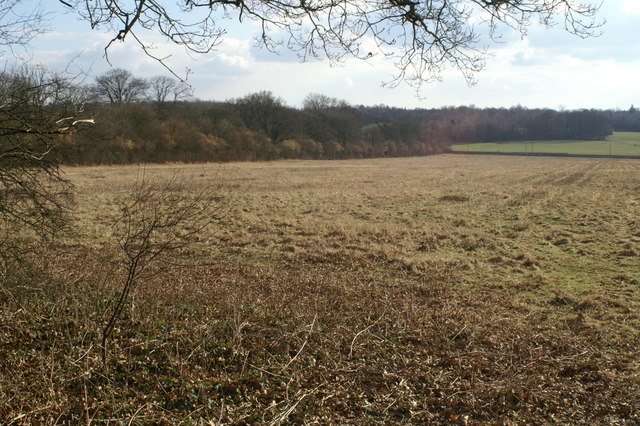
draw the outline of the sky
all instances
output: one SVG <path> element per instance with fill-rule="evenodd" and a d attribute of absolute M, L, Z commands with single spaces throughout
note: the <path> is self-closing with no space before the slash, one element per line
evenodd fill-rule
<path fill-rule="evenodd" d="M 576 109 L 588 108 L 607 109 L 627 109 L 632 105 L 640 106 L 640 0 L 604 0 L 598 17 L 606 21 L 599 37 L 583 39 L 567 33 L 560 25 L 552 28 L 532 27 L 524 39 L 514 31 L 503 30 L 500 43 L 485 42 L 489 53 L 485 69 L 476 75 L 477 84 L 469 86 L 459 71 L 454 69 L 445 69 L 441 80 L 425 85 L 419 93 L 404 83 L 394 88 L 383 87 L 382 83 L 390 80 L 394 71 L 393 64 L 377 58 L 370 61 L 349 60 L 340 66 L 324 61 L 300 62 L 294 54 L 285 50 L 276 55 L 256 47 L 253 39 L 255 27 L 250 23 L 229 23 L 227 36 L 216 50 L 206 55 L 187 54 L 182 47 L 172 45 L 159 38 L 154 39 L 155 55 L 170 55 L 167 64 L 181 76 L 189 70 L 188 82 L 192 85 L 195 97 L 204 100 L 224 101 L 262 90 L 270 91 L 291 106 L 299 107 L 309 93 L 319 93 L 345 100 L 353 105 L 385 105 L 408 108 L 436 108 L 444 106 L 510 107 L 518 105 L 531 108 Z M 73 72 L 86 73 L 86 83 L 90 83 L 94 77 L 114 67 L 125 68 L 141 78 L 170 74 L 156 61 L 147 57 L 133 41 L 114 44 L 109 51 L 109 63 L 104 56 L 104 48 L 114 34 L 92 30 L 74 15 L 62 13 L 57 1 L 47 0 L 47 7 L 54 5 L 50 15 L 50 29 L 32 42 L 28 51 L 5 52 L 2 57 L 9 64 L 16 55 L 57 70 L 67 69 Z"/>

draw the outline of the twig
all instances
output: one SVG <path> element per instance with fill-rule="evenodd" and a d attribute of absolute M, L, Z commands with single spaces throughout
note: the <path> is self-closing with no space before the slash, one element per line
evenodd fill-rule
<path fill-rule="evenodd" d="M 180 425 L 184 424 L 192 415 L 205 408 L 202 406 L 190 412 L 179 424 Z"/>
<path fill-rule="evenodd" d="M 70 361 L 74 364 L 76 364 L 86 357 L 89 353 L 93 347 L 93 343 L 91 343 L 89 348 L 85 351 L 83 355 L 81 355 L 78 359 Z"/>
<path fill-rule="evenodd" d="M 283 423 L 290 414 L 291 414 L 304 398 L 315 393 L 315 392 L 326 383 L 322 383 L 312 390 L 305 393 L 293 403 L 282 413 L 272 421 L 268 425 L 278 425 Z"/>
<path fill-rule="evenodd" d="M 316 313 L 311 324 L 310 328 L 308 332 L 305 340 L 300 348 L 294 357 L 292 357 L 286 365 L 281 368 L 280 373 L 281 373 L 286 369 L 296 360 L 303 350 L 308 342 L 310 336 L 313 330 L 317 317 L 317 313 Z"/>
<path fill-rule="evenodd" d="M 467 328 L 468 324 L 466 324 L 450 339 L 453 340 L 454 340 Z"/>
<path fill-rule="evenodd" d="M 127 424 L 127 426 L 131 426 L 132 423 L 139 412 L 149 404 L 144 403 L 146 404 L 143 405 L 139 408 L 134 413 Z"/>
<path fill-rule="evenodd" d="M 91 425 L 91 419 L 89 413 L 89 405 L 87 387 L 86 381 L 87 383 L 86 377 L 87 376 L 83 375 L 83 381 L 84 397 L 84 401 L 85 415 L 86 419 L 85 419 L 87 426 Z"/>
<path fill-rule="evenodd" d="M 283 377 L 281 374 L 271 372 L 255 365 L 248 363 L 249 366 L 258 370 L 266 374 L 271 375 L 271 376 L 280 378 Z"/>
<path fill-rule="evenodd" d="M 350 359 L 352 358 L 354 346 L 356 340 L 360 335 L 364 333 L 378 323 L 384 316 L 386 312 L 386 311 L 382 313 L 382 314 L 377 320 L 356 334 L 353 339 L 351 343 L 350 350 L 348 357 Z"/>

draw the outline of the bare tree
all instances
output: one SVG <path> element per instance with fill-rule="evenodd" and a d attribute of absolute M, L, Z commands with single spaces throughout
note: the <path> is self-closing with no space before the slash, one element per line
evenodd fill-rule
<path fill-rule="evenodd" d="M 0 73 L 0 224 L 4 232 L 15 235 L 17 230 L 25 228 L 45 236 L 55 232 L 63 222 L 64 214 L 72 201 L 71 186 L 64 178 L 59 170 L 56 149 L 62 137 L 82 122 L 92 121 L 78 118 L 82 115 L 82 105 L 69 80 L 39 68 L 24 67 Z"/>
<path fill-rule="evenodd" d="M 148 96 L 149 83 L 144 79 L 135 77 L 132 73 L 127 70 L 120 68 L 115 68 L 97 77 L 94 89 L 96 96 L 100 99 L 120 104 L 144 101 Z"/>
<path fill-rule="evenodd" d="M 303 101 L 303 107 L 305 110 L 318 111 L 345 108 L 349 106 L 346 101 L 335 98 L 326 95 L 320 94 L 316 94 L 312 93 L 307 95 Z"/>
<path fill-rule="evenodd" d="M 24 65 L 0 70 L 0 259 L 5 260 L 18 254 L 19 239 L 33 233 L 42 237 L 52 235 L 64 225 L 67 212 L 73 201 L 71 184 L 65 179 L 59 168 L 58 146 L 64 135 L 72 131 L 80 123 L 92 120 L 83 119 L 83 93 L 77 89 L 72 78 L 47 71 L 43 68 Z M 40 4 L 22 0 L 0 1 L 0 50 L 8 50 L 27 49 L 32 38 L 46 30 L 47 16 Z"/>
<path fill-rule="evenodd" d="M 293 126 L 291 114 L 287 110 L 284 100 L 275 96 L 269 91 L 260 91 L 234 100 L 233 103 L 234 108 L 249 129 L 262 132 L 271 139 L 272 143 L 279 143 L 292 135 Z"/>
<path fill-rule="evenodd" d="M 151 43 L 143 37 L 143 30 L 152 30 L 194 52 L 205 53 L 215 48 L 222 40 L 225 33 L 225 19 L 233 18 L 260 24 L 256 39 L 269 50 L 275 50 L 280 46 L 297 51 L 303 60 L 312 57 L 341 61 L 349 56 L 366 60 L 379 54 L 395 63 L 397 71 L 390 85 L 405 81 L 415 86 L 439 78 L 445 65 L 459 69 L 469 80 L 484 66 L 485 44 L 495 37 L 505 26 L 517 29 L 524 35 L 534 21 L 549 27 L 560 21 L 569 32 L 584 37 L 597 33 L 600 23 L 596 19 L 598 3 L 586 3 L 579 0 L 372 0 L 237 0 L 184 0 L 170 6 L 158 0 L 139 0 L 132 2 L 121 0 L 59 0 L 75 10 L 94 28 L 105 28 L 115 32 L 107 48 L 114 42 L 132 38 L 152 57 Z M 167 58 L 155 57 L 161 61 Z"/>
<path fill-rule="evenodd" d="M 149 85 L 152 93 L 152 97 L 156 102 L 161 103 L 169 101 L 175 102 L 189 98 L 191 95 L 191 88 L 188 84 L 170 77 L 161 75 L 150 78 Z"/>

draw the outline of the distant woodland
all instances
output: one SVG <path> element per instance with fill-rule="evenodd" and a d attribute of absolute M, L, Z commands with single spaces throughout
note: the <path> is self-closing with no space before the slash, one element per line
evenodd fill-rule
<path fill-rule="evenodd" d="M 335 159 L 431 155 L 446 151 L 451 143 L 541 140 L 603 140 L 614 131 L 640 131 L 640 112 L 633 107 L 623 111 L 582 110 L 562 111 L 519 107 L 505 108 L 446 107 L 437 109 L 403 109 L 384 106 L 353 106 L 344 101 L 318 94 L 308 94 L 301 109 L 287 106 L 284 101 L 270 92 L 263 91 L 224 102 L 211 102 L 188 100 L 188 88 L 164 76 L 146 80 L 135 77 L 125 70 L 116 69 L 96 79 L 96 85 L 84 90 L 91 94 L 83 112 L 96 122 L 68 135 L 61 146 L 61 158 L 64 163 L 82 165 L 163 162 L 249 161 L 283 159 Z"/>

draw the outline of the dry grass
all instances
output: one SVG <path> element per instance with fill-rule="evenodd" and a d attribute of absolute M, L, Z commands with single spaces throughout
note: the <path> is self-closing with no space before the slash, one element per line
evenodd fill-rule
<path fill-rule="evenodd" d="M 31 261 L 5 271 L 0 292 L 0 422 L 17 424 L 66 422 L 179 423 L 501 423 L 639 423 L 640 406 L 639 306 L 640 266 L 640 163 L 632 161 L 441 156 L 421 158 L 322 162 L 297 161 L 209 166 L 149 166 L 144 173 L 168 176 L 178 169 L 191 175 L 196 188 L 225 180 L 233 195 L 218 225 L 197 237 L 181 256 L 200 266 L 156 264 L 158 274 L 139 284 L 114 336 L 109 371 L 102 369 L 98 344 L 104 314 L 122 282 L 122 267 L 110 233 L 119 200 L 140 171 L 134 167 L 73 168 L 66 171 L 78 188 L 77 232 L 35 252 Z"/>

